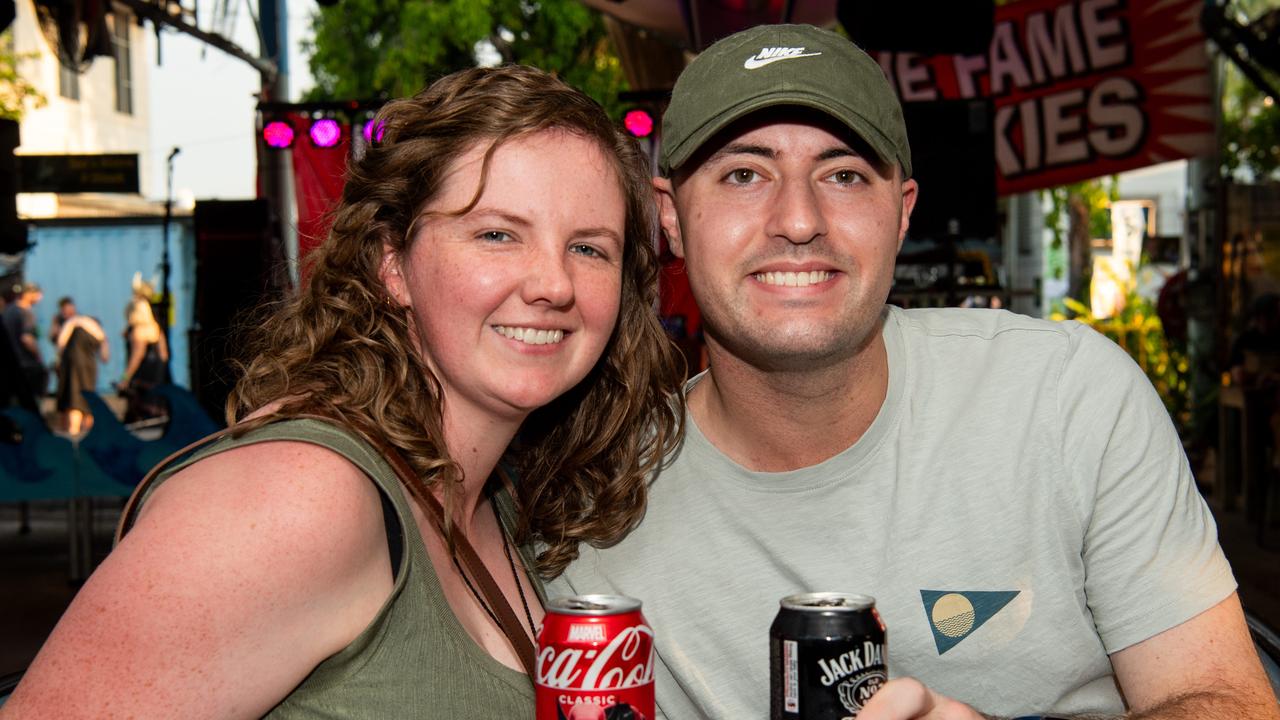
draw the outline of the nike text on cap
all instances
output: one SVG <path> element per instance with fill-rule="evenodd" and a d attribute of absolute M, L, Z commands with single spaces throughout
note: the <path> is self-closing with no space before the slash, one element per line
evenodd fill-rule
<path fill-rule="evenodd" d="M 663 119 L 661 170 L 665 175 L 684 164 L 705 143 L 734 121 L 765 108 L 793 105 L 818 110 L 845 124 L 885 161 L 897 161 L 907 178 L 911 175 L 910 149 L 900 103 L 876 61 L 837 33 L 806 25 L 761 25 L 721 39 L 695 58 L 679 76 Z"/>

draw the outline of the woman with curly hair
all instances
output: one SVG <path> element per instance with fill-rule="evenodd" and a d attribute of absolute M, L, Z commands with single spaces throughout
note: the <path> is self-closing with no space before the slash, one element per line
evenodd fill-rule
<path fill-rule="evenodd" d="M 528 717 L 532 715 L 531 640 L 542 616 L 539 576 L 553 577 L 575 556 L 578 542 L 612 543 L 643 514 L 647 477 L 679 439 L 681 368 L 655 316 L 654 222 L 646 159 L 593 101 L 540 70 L 506 67 L 461 71 L 383 109 L 377 120 L 383 136 L 352 164 L 330 234 L 311 258 L 308 284 L 257 327 L 256 351 L 228 402 L 229 433 L 146 480 L 125 510 L 119 543 L 76 598 L 1 714 L 17 717 Z"/>

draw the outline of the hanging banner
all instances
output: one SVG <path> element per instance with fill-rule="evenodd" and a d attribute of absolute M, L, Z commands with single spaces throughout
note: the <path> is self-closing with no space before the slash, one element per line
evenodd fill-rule
<path fill-rule="evenodd" d="M 1206 44 L 1198 20 L 1203 0 L 1024 0 L 997 7 L 992 43 L 987 54 L 923 56 L 909 53 L 872 52 L 905 103 L 990 96 L 995 106 L 995 150 L 998 193 L 1004 195 L 1061 185 L 1167 161 L 1211 153 L 1214 145 L 1213 109 Z"/>

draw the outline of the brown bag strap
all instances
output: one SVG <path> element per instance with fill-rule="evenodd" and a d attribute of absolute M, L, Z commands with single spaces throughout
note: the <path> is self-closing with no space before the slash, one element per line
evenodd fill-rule
<path fill-rule="evenodd" d="M 455 556 L 475 581 L 479 591 L 493 612 L 498 624 L 511 644 L 529 677 L 535 678 L 535 650 L 530 633 L 535 632 L 533 627 L 526 632 L 523 624 L 485 565 L 463 533 L 453 532 L 452 537 Z M 357 430 L 353 430 L 359 434 L 384 457 L 441 535 L 445 534 L 445 518 L 443 506 L 434 495 L 426 491 L 416 479 L 416 475 L 398 450 Z M 307 416 L 318 420 L 334 422 L 321 416 Z"/>

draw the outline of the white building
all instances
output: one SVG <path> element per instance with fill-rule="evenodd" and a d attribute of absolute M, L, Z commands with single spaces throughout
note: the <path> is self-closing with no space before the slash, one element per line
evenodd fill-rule
<path fill-rule="evenodd" d="M 161 195 L 164 178 L 155 176 L 151 169 L 149 80 L 155 40 L 152 34 L 135 20 L 128 10 L 116 4 L 106 21 L 114 57 L 96 57 L 86 72 L 80 75 L 61 64 L 51 39 L 43 32 L 32 0 L 16 0 L 16 17 L 11 27 L 19 75 L 39 90 L 47 102 L 41 107 L 28 106 L 21 122 L 19 154 L 83 154 L 126 153 L 139 155 L 140 195 L 56 195 L 43 193 L 19 194 L 18 203 L 19 215 L 30 219 L 77 216 L 120 215 L 156 215 L 156 204 L 141 199 Z"/>

